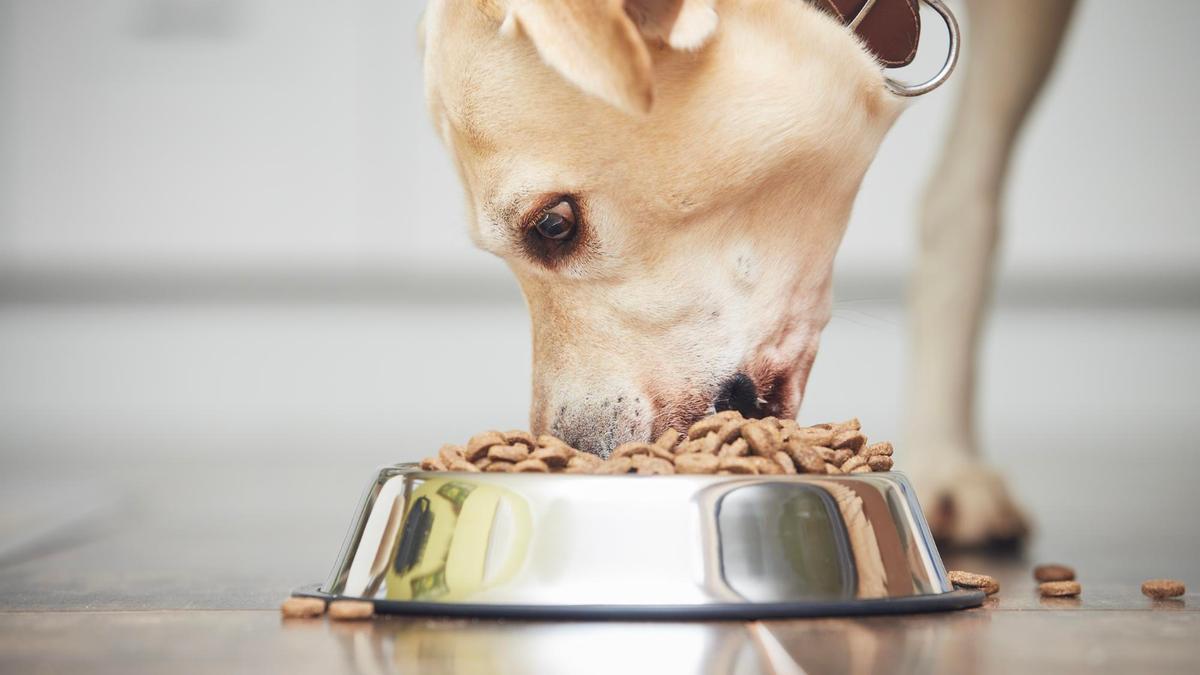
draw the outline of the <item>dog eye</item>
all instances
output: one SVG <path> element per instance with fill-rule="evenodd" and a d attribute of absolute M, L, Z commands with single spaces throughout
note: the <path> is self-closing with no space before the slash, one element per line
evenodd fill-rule
<path fill-rule="evenodd" d="M 572 204 L 566 200 L 561 200 L 540 214 L 534 224 L 534 228 L 540 236 L 548 240 L 561 241 L 568 239 L 575 233 L 576 215 Z"/>
<path fill-rule="evenodd" d="M 575 259 L 594 246 L 592 232 L 588 226 L 587 208 L 582 206 L 575 196 L 560 193 L 542 199 L 522 216 L 520 233 L 522 257 L 549 269 L 556 269 L 570 259 Z"/>

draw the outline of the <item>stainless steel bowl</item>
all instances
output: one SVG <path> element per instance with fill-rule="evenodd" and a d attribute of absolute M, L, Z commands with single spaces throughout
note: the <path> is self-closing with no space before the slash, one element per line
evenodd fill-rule
<path fill-rule="evenodd" d="M 952 589 L 908 480 L 897 472 L 836 476 L 609 476 L 425 472 L 410 463 L 381 469 L 367 490 L 331 576 L 323 586 L 297 590 L 298 595 L 372 600 L 380 613 L 537 618 L 756 618 L 946 610 L 981 605 L 983 593 Z"/>

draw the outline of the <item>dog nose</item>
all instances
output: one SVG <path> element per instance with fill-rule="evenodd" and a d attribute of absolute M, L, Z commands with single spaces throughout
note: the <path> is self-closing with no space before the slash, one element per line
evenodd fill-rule
<path fill-rule="evenodd" d="M 744 418 L 761 417 L 758 390 L 752 379 L 744 373 L 738 372 L 722 383 L 714 400 L 713 405 L 716 411 L 733 410 L 739 412 Z"/>

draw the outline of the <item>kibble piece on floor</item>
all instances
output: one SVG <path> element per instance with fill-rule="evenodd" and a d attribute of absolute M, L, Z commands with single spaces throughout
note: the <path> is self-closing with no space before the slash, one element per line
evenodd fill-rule
<path fill-rule="evenodd" d="M 1180 581 L 1169 579 L 1153 579 L 1143 582 L 1141 588 L 1142 594 L 1155 599 L 1161 599 L 1177 597 L 1184 595 L 1186 591 L 1185 585 Z"/>
<path fill-rule="evenodd" d="M 1036 580 L 1040 582 L 1059 581 L 1066 581 L 1075 580 L 1076 576 L 1075 570 L 1068 566 L 1060 564 L 1043 564 L 1035 567 L 1033 571 L 1033 575 Z"/>
<path fill-rule="evenodd" d="M 334 620 L 362 620 L 371 618 L 374 613 L 374 603 L 367 601 L 345 600 L 337 600 L 330 603 L 328 607 L 328 613 L 330 618 Z"/>
<path fill-rule="evenodd" d="M 304 597 L 290 597 L 283 602 L 280 609 L 281 613 L 284 618 L 311 618 L 320 616 L 325 613 L 326 608 L 326 604 L 324 600 L 318 598 Z"/>
<path fill-rule="evenodd" d="M 1081 592 L 1081 585 L 1076 581 L 1069 580 L 1065 581 L 1050 581 L 1039 584 L 1039 593 L 1044 597 L 1071 597 L 1078 596 Z"/>
<path fill-rule="evenodd" d="M 993 595 L 999 591 L 999 584 L 995 579 L 989 576 L 962 571 L 954 570 L 948 572 L 948 578 L 955 587 L 963 588 L 983 590 L 987 596 Z"/>

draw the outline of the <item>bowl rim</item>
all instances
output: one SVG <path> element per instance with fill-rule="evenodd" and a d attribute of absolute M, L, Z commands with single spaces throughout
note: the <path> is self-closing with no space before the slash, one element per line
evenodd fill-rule
<path fill-rule="evenodd" d="M 982 590 L 958 589 L 942 593 L 885 598 L 854 599 L 827 601 L 730 603 L 714 603 L 690 605 L 605 605 L 601 604 L 557 605 L 462 603 L 441 603 L 380 599 L 327 593 L 320 590 L 320 584 L 310 584 L 294 589 L 292 597 L 318 598 L 327 602 L 346 600 L 372 602 L 377 614 L 492 619 L 603 621 L 623 620 L 688 621 L 711 620 L 747 620 L 907 614 L 958 610 L 981 606 L 987 596 Z"/>

